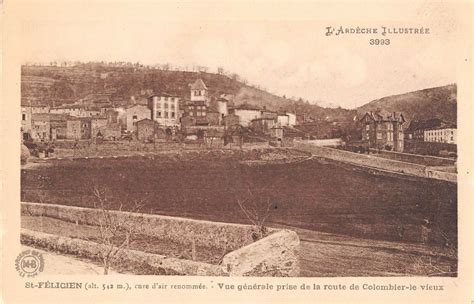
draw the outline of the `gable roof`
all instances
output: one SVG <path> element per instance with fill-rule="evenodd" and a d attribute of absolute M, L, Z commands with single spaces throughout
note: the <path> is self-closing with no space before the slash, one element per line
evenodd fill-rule
<path fill-rule="evenodd" d="M 192 84 L 191 85 L 191 90 L 208 90 L 208 89 L 202 79 L 198 78 L 200 79 L 198 79 Z"/>
<path fill-rule="evenodd" d="M 404 123 L 405 119 L 402 113 L 393 112 L 393 113 L 382 111 L 375 112 L 369 111 L 371 112 L 366 112 L 362 118 L 359 120 L 362 121 L 367 117 L 372 120 L 377 122 L 390 121 L 394 122 L 397 121 Z"/>
<path fill-rule="evenodd" d="M 424 120 L 412 120 L 410 124 L 406 131 L 407 132 L 412 132 L 417 130 L 421 130 L 435 128 L 440 127 L 446 124 L 443 120 L 436 118 L 432 119 Z"/>

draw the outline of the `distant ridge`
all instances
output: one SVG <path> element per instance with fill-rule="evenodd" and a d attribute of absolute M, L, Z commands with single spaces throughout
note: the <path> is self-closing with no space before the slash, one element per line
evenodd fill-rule
<path fill-rule="evenodd" d="M 457 88 L 455 84 L 451 84 L 445 86 L 430 88 L 381 98 L 370 102 L 358 108 L 357 111 L 359 115 L 369 111 L 373 111 L 382 110 L 390 112 L 402 112 L 404 116 L 407 120 L 424 120 L 438 118 L 448 122 L 457 123 Z"/>

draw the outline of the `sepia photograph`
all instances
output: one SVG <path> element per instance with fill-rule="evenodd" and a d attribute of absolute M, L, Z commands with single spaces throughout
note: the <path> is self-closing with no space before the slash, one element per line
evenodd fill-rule
<path fill-rule="evenodd" d="M 129 61 L 114 60 L 123 50 L 122 40 L 111 40 L 109 55 L 94 47 L 87 60 L 77 48 L 63 56 L 82 60 L 66 61 L 48 54 L 51 44 L 41 45 L 21 67 L 21 143 L 21 242 L 25 249 L 38 249 L 49 262 L 47 271 L 74 274 L 79 271 L 161 275 L 260 276 L 457 276 L 457 102 L 456 85 L 451 63 L 428 62 L 425 66 L 397 61 L 387 62 L 383 70 L 376 61 L 338 48 L 329 41 L 325 50 L 316 51 L 318 39 L 330 39 L 331 29 L 299 50 L 292 47 L 303 43 L 307 23 L 249 23 L 253 33 L 243 32 L 241 23 L 208 22 L 198 26 L 181 21 L 168 28 L 154 28 L 149 32 L 172 39 L 173 43 L 143 45 L 141 50 L 130 54 Z M 50 30 L 50 24 L 41 24 L 31 33 L 38 36 Z M 411 34 L 422 43 L 433 43 L 429 34 Z M 322 61 L 317 57 L 334 51 L 338 55 Z M 395 72 L 377 79 L 377 75 L 396 67 Z M 436 50 L 441 57 L 450 48 Z M 223 26 L 228 35 L 219 38 Z M 346 33 L 347 27 L 332 30 Z M 401 73 L 410 79 L 400 81 Z M 242 49 L 235 46 L 245 40 Z"/>
<path fill-rule="evenodd" d="M 130 287 L 133 292 L 145 288 L 170 290 L 163 282 L 186 276 L 194 281 L 179 280 L 171 289 L 195 290 L 270 290 L 274 292 L 354 290 L 407 294 L 411 292 L 454 292 L 452 285 L 467 277 L 458 250 L 470 240 L 461 236 L 469 210 L 466 192 L 470 156 L 463 149 L 470 128 L 463 105 L 471 102 L 472 75 L 461 74 L 472 64 L 472 4 L 452 1 L 372 4 L 367 12 L 357 3 L 297 3 L 233 2 L 226 3 L 184 2 L 49 1 L 43 6 L 37 1 L 20 1 L 12 9 L 6 22 L 12 24 L 4 41 L 7 47 L 5 68 L 14 71 L 4 95 L 4 105 L 14 109 L 12 117 L 5 120 L 16 159 L 1 159 L 15 184 L 5 183 L 3 189 L 12 193 L 6 201 L 14 211 L 1 213 L 18 227 L 8 231 L 14 253 L 4 261 L 25 290 L 50 289 L 129 289 L 127 278 L 146 280 Z M 247 285 L 235 285 L 224 277 L 248 277 Z M 109 285 L 110 277 L 125 280 Z M 108 284 L 95 285 L 94 277 Z M 411 279 L 424 280 L 412 286 Z M 89 281 L 74 279 L 85 275 Z M 264 281 L 265 276 L 280 281 Z"/>

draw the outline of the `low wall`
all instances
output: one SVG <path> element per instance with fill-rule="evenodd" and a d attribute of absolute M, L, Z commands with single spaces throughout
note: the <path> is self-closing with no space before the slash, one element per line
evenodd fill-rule
<path fill-rule="evenodd" d="M 427 177 L 437 179 L 444 180 L 452 182 L 457 182 L 457 175 L 456 173 L 440 171 L 434 170 L 429 168 L 428 167 L 426 171 Z"/>
<path fill-rule="evenodd" d="M 442 143 L 432 142 L 428 142 L 416 140 L 412 140 L 406 139 L 404 143 L 404 152 L 421 154 L 434 155 L 440 155 L 440 151 L 446 151 L 453 152 L 457 153 L 457 145 L 455 144 Z"/>
<path fill-rule="evenodd" d="M 457 179 L 456 174 L 431 170 L 427 166 L 379 157 L 374 155 L 361 154 L 332 148 L 315 146 L 301 141 L 295 141 L 294 148 L 310 152 L 314 155 L 320 157 L 327 158 L 360 166 L 411 175 L 445 180 L 452 182 L 456 182 Z"/>
<path fill-rule="evenodd" d="M 344 143 L 342 139 L 338 138 L 333 138 L 335 139 L 320 139 L 310 140 L 306 140 L 303 142 L 316 146 L 340 146 Z"/>
<path fill-rule="evenodd" d="M 411 154 L 405 153 L 396 152 L 380 150 L 371 149 L 370 151 L 378 156 L 390 159 L 406 162 L 429 166 L 456 166 L 456 160 L 454 159 L 431 156 Z"/>
<path fill-rule="evenodd" d="M 252 244 L 239 249 L 228 254 L 223 259 L 223 265 L 226 265 L 226 270 L 232 276 L 298 276 L 300 269 L 298 256 L 299 240 L 298 236 L 294 231 L 283 230 L 268 236 Z"/>
<path fill-rule="evenodd" d="M 371 155 L 361 154 L 325 147 L 319 147 L 300 142 L 294 144 L 296 148 L 311 152 L 314 155 L 320 157 L 325 157 L 339 161 L 348 162 L 359 165 L 369 167 L 377 168 L 386 170 L 396 172 L 420 176 L 425 176 L 425 166 L 382 158 Z"/>
<path fill-rule="evenodd" d="M 194 241 L 196 245 L 199 245 L 227 250 L 234 250 L 253 242 L 252 235 L 254 227 L 249 225 L 232 224 L 189 219 L 176 217 L 157 215 L 116 211 L 108 211 L 111 217 L 116 217 L 123 222 L 125 217 L 129 220 L 139 222 L 139 232 L 145 235 L 158 236 L 161 238 L 179 242 L 185 244 L 190 244 Z M 21 213 L 25 215 L 38 216 L 45 216 L 79 224 L 94 225 L 98 225 L 101 215 L 97 209 L 48 204 L 32 203 L 23 202 L 21 205 Z"/>
<path fill-rule="evenodd" d="M 228 253 L 224 256 L 221 266 L 223 270 L 216 270 L 215 265 L 179 259 L 166 258 L 166 261 L 171 261 L 170 267 L 180 274 L 198 275 L 205 271 L 207 275 L 219 275 L 242 276 L 246 275 L 259 276 L 297 276 L 299 272 L 298 252 L 299 246 L 299 238 L 294 231 L 269 228 L 269 236 L 254 242 L 252 236 L 255 230 L 255 226 L 204 221 L 165 216 L 114 211 L 110 211 L 109 215 L 114 219 L 140 222 L 139 233 L 170 240 L 184 244 L 194 243 L 199 246 L 218 248 Z M 100 217 L 100 211 L 96 209 L 47 204 L 31 203 L 21 202 L 21 215 L 38 216 L 46 216 L 80 224 L 93 225 L 98 225 Z M 92 259 L 96 252 L 89 248 L 98 244 L 81 240 L 70 241 L 72 239 L 36 232 L 22 232 L 22 239 L 30 244 L 44 247 L 53 246 L 56 251 L 63 244 L 70 244 L 61 252 L 74 254 L 74 250 L 86 250 Z M 163 262 L 164 257 L 152 254 L 152 260 Z M 136 253 L 132 250 L 128 250 L 135 256 L 142 258 L 144 253 Z M 32 235 L 40 241 L 32 241 Z M 42 240 L 51 245 L 44 245 Z M 209 265 L 205 267 L 199 264 Z M 177 269 L 175 265 L 181 265 Z"/>
<path fill-rule="evenodd" d="M 141 269 L 142 274 L 177 275 L 197 275 L 220 276 L 228 275 L 223 266 L 187 260 L 178 259 L 134 250 L 123 249 L 118 252 L 114 262 L 116 264 L 126 265 L 132 268 Z M 102 252 L 106 252 L 107 249 L 105 245 L 85 240 L 59 236 L 25 229 L 21 229 L 21 243 L 26 245 L 66 254 L 70 254 L 89 259 L 100 261 Z"/>

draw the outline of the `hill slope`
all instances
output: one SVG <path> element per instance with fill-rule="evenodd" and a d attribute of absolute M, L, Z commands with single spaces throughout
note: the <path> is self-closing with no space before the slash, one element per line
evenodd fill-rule
<path fill-rule="evenodd" d="M 376 111 L 382 109 L 389 112 L 402 112 L 406 119 L 412 119 L 421 120 L 437 118 L 450 122 L 456 122 L 457 118 L 457 89 L 455 84 L 445 86 L 432 88 L 396 95 L 390 96 L 375 100 L 356 109 L 359 115 L 369 111 Z"/>
<path fill-rule="evenodd" d="M 199 72 L 176 71 L 162 70 L 144 67 L 114 67 L 98 64 L 81 64 L 73 67 L 27 66 L 22 66 L 22 74 L 21 91 L 23 104 L 42 105 L 57 105 L 75 102 L 92 94 L 105 94 L 114 103 L 126 104 L 131 103 L 131 96 L 142 100 L 152 93 L 158 94 L 164 92 L 177 95 L 184 98 L 189 96 L 189 85 L 199 78 L 203 80 L 208 88 L 211 96 L 218 97 L 222 94 L 233 95 L 232 101 L 237 105 L 246 103 L 263 108 L 276 111 L 290 111 L 296 113 L 300 116 L 312 117 L 316 119 L 351 119 L 356 111 L 339 108 L 326 108 L 300 100 L 287 99 L 243 83 L 234 78 L 219 74 Z"/>

